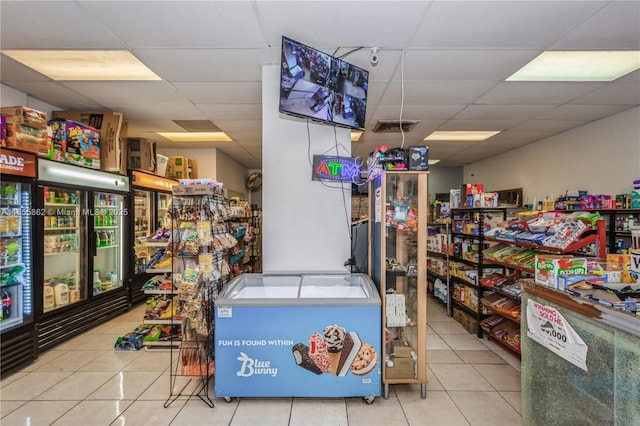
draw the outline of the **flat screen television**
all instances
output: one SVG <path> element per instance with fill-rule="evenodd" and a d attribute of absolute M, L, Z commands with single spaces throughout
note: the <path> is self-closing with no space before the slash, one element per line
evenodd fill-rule
<path fill-rule="evenodd" d="M 279 111 L 286 114 L 315 120 L 343 127 L 364 130 L 365 122 L 369 73 L 365 70 L 313 48 L 283 36 L 282 41 L 282 52 Z"/>

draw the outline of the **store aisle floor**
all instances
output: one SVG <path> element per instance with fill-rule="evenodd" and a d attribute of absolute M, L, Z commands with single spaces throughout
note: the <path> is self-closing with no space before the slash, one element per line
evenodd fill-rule
<path fill-rule="evenodd" d="M 460 325 L 446 315 L 444 307 L 436 301 L 429 300 L 427 350 L 428 372 L 427 399 L 420 399 L 420 386 L 392 385 L 389 399 L 378 398 L 369 406 L 360 398 L 314 399 L 308 398 L 235 399 L 228 403 L 220 398 L 214 400 L 215 408 L 210 408 L 197 397 L 177 399 L 167 408 L 163 407 L 169 391 L 169 352 L 131 351 L 114 351 L 113 345 L 117 337 L 134 329 L 141 322 L 144 307 L 140 306 L 43 354 L 36 362 L 0 382 L 1 426 L 26 425 L 94 426 L 103 425 L 149 425 L 153 426 L 240 425 L 368 425 L 520 425 L 520 361 L 488 340 L 469 335 Z M 214 394 L 211 380 L 210 394 Z"/>

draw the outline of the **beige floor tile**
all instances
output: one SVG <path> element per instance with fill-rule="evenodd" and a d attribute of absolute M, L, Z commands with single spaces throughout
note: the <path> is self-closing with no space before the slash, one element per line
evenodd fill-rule
<path fill-rule="evenodd" d="M 39 368 L 59 357 L 67 353 L 63 350 L 58 350 L 59 346 L 54 350 L 49 350 L 44 352 L 39 355 L 37 359 L 19 371 L 22 372 L 29 372 L 38 371 Z"/>
<path fill-rule="evenodd" d="M 486 380 L 498 391 L 521 391 L 521 374 L 510 366 L 506 365 L 477 364 L 473 367 L 479 371 Z"/>
<path fill-rule="evenodd" d="M 0 418 L 4 418 L 14 411 L 19 408 L 30 401 L 10 401 L 0 400 Z"/>
<path fill-rule="evenodd" d="M 25 426 L 50 425 L 60 417 L 76 405 L 79 401 L 30 401 L 6 416 L 2 416 L 1 426 Z M 4 391 L 3 396 L 4 399 Z"/>
<path fill-rule="evenodd" d="M 55 386 L 42 393 L 35 398 L 37 400 L 74 400 L 79 401 L 84 399 L 109 380 L 114 376 L 114 372 L 76 372 L 66 378 Z"/>
<path fill-rule="evenodd" d="M 399 426 L 408 424 L 398 398 L 395 395 L 385 399 L 381 397 L 375 399 L 372 404 L 366 404 L 362 399 L 350 398 L 346 399 L 347 413 L 349 426 L 359 426 L 388 425 Z"/>
<path fill-rule="evenodd" d="M 481 392 L 459 391 L 450 391 L 448 393 L 467 420 L 472 425 L 503 426 L 520 426 L 522 422 L 521 416 L 502 398 L 498 392 Z"/>
<path fill-rule="evenodd" d="M 114 350 L 114 346 L 118 337 L 122 336 L 122 334 L 98 334 L 96 335 L 86 336 L 86 338 L 79 341 L 77 346 L 73 350 L 99 350 L 112 351 Z"/>
<path fill-rule="evenodd" d="M 491 340 L 485 336 L 486 337 L 480 338 L 477 339 L 483 344 L 490 350 L 504 350 L 504 347 L 500 345 L 492 340 Z"/>
<path fill-rule="evenodd" d="M 183 376 L 174 376 L 171 381 L 169 371 L 167 371 L 161 374 L 159 378 L 152 383 L 138 398 L 138 400 L 148 400 L 165 401 L 172 397 L 179 397 L 186 400 L 188 397 L 199 393 L 204 394 L 202 386 L 202 382 L 200 378 Z M 214 399 L 213 384 L 213 379 L 209 380 L 209 398 Z M 173 392 L 170 388 L 170 383 L 173 383 Z"/>
<path fill-rule="evenodd" d="M 132 362 L 125 367 L 122 371 L 155 371 L 162 372 L 169 369 L 171 357 L 170 351 L 166 350 L 161 350 L 154 352 L 145 350 L 137 351 L 141 354 Z M 173 354 L 174 359 L 178 358 L 175 350 Z"/>
<path fill-rule="evenodd" d="M 292 398 L 275 398 L 271 399 L 240 399 L 237 409 L 229 426 L 250 425 L 287 425 L 290 417 L 291 409 L 293 403 Z"/>
<path fill-rule="evenodd" d="M 86 398 L 90 400 L 135 400 L 156 381 L 161 373 L 153 372 L 119 372 L 112 378 Z"/>
<path fill-rule="evenodd" d="M 463 363 L 464 361 L 452 350 L 435 350 L 427 349 L 427 364 L 446 364 Z"/>
<path fill-rule="evenodd" d="M 517 371 L 521 371 L 521 361 L 514 354 L 506 352 L 506 351 L 501 350 L 499 351 L 495 351 L 493 352 L 504 360 Z"/>
<path fill-rule="evenodd" d="M 49 389 L 55 386 L 73 373 L 69 372 L 32 372 L 2 388 L 2 400 L 10 400 L 29 401 Z"/>
<path fill-rule="evenodd" d="M 117 400 L 114 401 L 82 401 L 71 409 L 53 424 L 53 426 L 88 426 L 86 425 L 97 426 L 102 425 L 109 426 L 133 401 Z"/>
<path fill-rule="evenodd" d="M 458 350 L 454 352 L 464 363 L 469 364 L 507 364 L 504 360 L 498 356 L 493 352 L 489 350 L 481 351 Z"/>
<path fill-rule="evenodd" d="M 449 350 L 451 349 L 440 336 L 436 335 L 430 335 L 428 336 L 427 337 L 427 350 Z"/>
<path fill-rule="evenodd" d="M 426 426 L 433 425 L 452 426 L 469 424 L 446 392 L 442 391 L 431 391 L 427 393 L 427 399 L 422 399 L 419 392 L 414 392 L 398 391 L 398 397 L 403 411 L 410 425 L 422 425 Z M 371 423 L 374 424 L 391 424 L 389 423 Z"/>
<path fill-rule="evenodd" d="M 436 376 L 431 369 L 427 366 L 427 391 L 440 391 L 444 390 L 443 386 L 439 381 Z M 421 392 L 421 384 L 410 383 L 412 384 L 398 384 L 390 386 L 397 392 L 404 391 L 410 391 Z"/>
<path fill-rule="evenodd" d="M 175 426 L 216 426 L 229 425 L 231 421 L 238 404 L 238 400 L 234 400 L 228 403 L 221 399 L 213 400 L 214 408 L 212 408 L 199 398 L 195 397 L 187 401 L 170 425 Z"/>
<path fill-rule="evenodd" d="M 475 369 L 473 365 L 461 364 L 433 364 L 429 366 L 446 391 L 457 390 L 473 390 L 477 391 L 490 390 L 494 390 L 490 383 Z"/>
<path fill-rule="evenodd" d="M 289 423 L 289 425 L 301 425 L 314 426 L 318 425 L 337 426 L 348 426 L 348 424 L 345 398 L 326 399 L 294 398 Z"/>
<path fill-rule="evenodd" d="M 117 335 L 122 336 L 132 331 L 141 324 L 143 323 L 143 314 L 137 320 L 131 321 L 110 321 L 103 324 L 91 330 L 91 335 Z"/>
<path fill-rule="evenodd" d="M 454 321 L 432 321 L 428 324 L 434 331 L 440 335 L 455 334 L 462 334 L 466 335 L 469 334 L 465 328 L 458 323 Z"/>
<path fill-rule="evenodd" d="M 34 371 L 49 371 L 53 372 L 58 371 L 76 371 L 88 364 L 106 352 L 104 351 L 90 351 L 74 350 L 72 351 L 67 351 L 49 362 L 41 365 Z"/>
<path fill-rule="evenodd" d="M 129 405 L 125 411 L 121 413 L 111 425 L 114 426 L 127 426 L 131 425 L 142 426 L 168 426 L 176 416 L 186 401 L 180 400 L 176 400 L 172 404 L 165 408 L 162 401 L 136 401 Z"/>
<path fill-rule="evenodd" d="M 522 415 L 522 407 L 521 392 L 499 392 L 502 397 L 521 415 Z"/>
<path fill-rule="evenodd" d="M 449 318 L 445 312 L 441 312 L 433 309 L 431 310 L 427 310 L 427 322 L 429 323 L 435 321 L 447 321 Z"/>
<path fill-rule="evenodd" d="M 469 334 L 450 334 L 448 335 L 441 335 L 442 339 L 446 342 L 449 347 L 454 350 L 487 350 L 486 346 L 483 345 L 476 337 Z"/>
<path fill-rule="evenodd" d="M 0 389 L 15 381 L 25 377 L 28 375 L 28 371 L 24 369 L 19 371 L 5 377 L 0 381 Z"/>
<path fill-rule="evenodd" d="M 137 359 L 140 355 L 139 351 L 117 351 L 113 349 L 107 351 L 82 367 L 77 371 L 102 371 L 106 372 L 109 371 L 117 372 L 122 370 Z"/>

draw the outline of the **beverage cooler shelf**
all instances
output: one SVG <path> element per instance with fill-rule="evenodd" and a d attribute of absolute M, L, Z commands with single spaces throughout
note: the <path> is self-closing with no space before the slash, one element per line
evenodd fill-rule
<path fill-rule="evenodd" d="M 76 226 L 77 227 L 45 227 L 44 230 L 47 231 L 63 231 L 76 230 L 80 229 Z"/>

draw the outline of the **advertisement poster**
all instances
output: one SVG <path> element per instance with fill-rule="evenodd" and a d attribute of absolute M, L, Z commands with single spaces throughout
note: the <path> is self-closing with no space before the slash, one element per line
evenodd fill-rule
<path fill-rule="evenodd" d="M 319 397 L 379 396 L 381 392 L 381 353 L 380 306 L 217 306 L 215 313 L 215 393 L 217 397 L 290 397 L 294 396 Z"/>
<path fill-rule="evenodd" d="M 586 359 L 588 348 L 582 339 L 560 313 L 559 311 L 552 307 L 544 305 L 529 299 L 527 305 L 527 317 L 528 327 L 527 336 L 553 352 L 568 361 L 587 372 Z"/>

